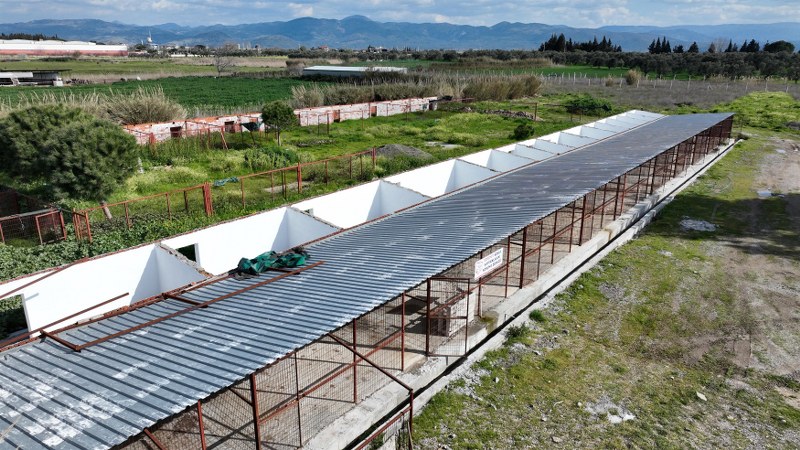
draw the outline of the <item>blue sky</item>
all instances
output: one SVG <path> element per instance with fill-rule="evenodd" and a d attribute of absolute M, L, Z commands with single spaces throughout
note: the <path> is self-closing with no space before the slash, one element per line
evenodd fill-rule
<path fill-rule="evenodd" d="M 568 0 L 511 1 L 503 0 L 444 1 L 434 0 L 295 0 L 291 2 L 279 2 L 266 0 L 0 0 L 0 23 L 20 22 L 38 19 L 89 18 L 144 25 L 174 22 L 183 25 L 233 24 L 288 20 L 299 17 L 338 18 L 359 14 L 378 21 L 431 22 L 444 22 L 475 25 L 492 25 L 502 21 L 567 25 L 577 27 L 597 27 L 605 25 L 655 25 L 800 22 L 800 7 L 797 0 Z"/>

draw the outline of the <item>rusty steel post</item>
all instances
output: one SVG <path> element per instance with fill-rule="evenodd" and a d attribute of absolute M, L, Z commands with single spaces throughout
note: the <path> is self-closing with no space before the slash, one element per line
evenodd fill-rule
<path fill-rule="evenodd" d="M 296 173 L 297 179 L 297 187 L 298 193 L 302 193 L 302 171 L 301 164 L 298 162 L 296 170 L 297 174 Z"/>
<path fill-rule="evenodd" d="M 200 439 L 201 443 L 201 450 L 207 450 L 207 443 L 206 441 L 204 425 L 202 409 L 202 405 L 200 401 L 198 401 L 197 404 L 198 422 Z"/>
<path fill-rule="evenodd" d="M 406 304 L 405 299 L 406 295 L 404 291 L 401 295 L 401 371 L 405 371 L 405 326 L 406 312 L 405 308 Z"/>
<path fill-rule="evenodd" d="M 297 350 L 294 353 L 295 379 L 295 393 L 297 408 L 297 419 L 298 433 L 299 443 L 298 447 L 301 447 L 303 443 L 302 426 L 301 403 L 300 391 L 299 384 L 299 368 L 297 354 Z"/>
<path fill-rule="evenodd" d="M 552 240 L 552 244 L 551 259 L 550 264 L 553 265 L 555 261 L 556 243 L 556 237 L 558 229 L 558 214 L 559 210 L 556 210 L 554 214 L 554 218 L 553 233 L 551 238 Z"/>
<path fill-rule="evenodd" d="M 261 441 L 260 424 L 258 406 L 258 399 L 256 385 L 255 374 L 251 372 L 250 377 L 250 381 L 251 401 L 254 425 L 254 429 L 256 448 L 257 450 L 261 450 L 262 446 Z"/>
<path fill-rule="evenodd" d="M 588 194 L 583 196 L 581 217 L 579 242 L 578 245 L 580 246 L 584 244 L 584 229 L 586 220 L 587 206 L 587 198 Z"/>
<path fill-rule="evenodd" d="M 240 183 L 241 203 L 243 208 L 247 207 L 246 206 L 245 191 L 244 183 L 245 185 L 245 177 L 241 177 L 243 178 L 240 178 Z"/>
<path fill-rule="evenodd" d="M 357 372 L 358 358 L 356 354 L 357 352 L 357 319 L 353 319 L 353 328 L 352 333 L 353 343 L 352 343 L 354 351 L 353 356 L 353 403 L 356 404 L 358 403 L 357 376 Z"/>
<path fill-rule="evenodd" d="M 40 245 L 43 245 L 43 241 L 40 224 L 39 221 L 39 216 L 35 216 L 34 219 L 36 225 L 37 231 L 38 236 L 40 241 Z"/>
<path fill-rule="evenodd" d="M 505 284 L 504 297 L 507 298 L 508 296 L 509 272 L 510 265 L 511 261 L 510 252 L 511 247 L 510 236 L 507 238 L 506 253 L 506 257 L 505 280 Z"/>
<path fill-rule="evenodd" d="M 67 240 L 67 230 L 65 224 L 64 217 L 63 219 L 63 214 L 59 209 L 58 213 L 59 213 L 60 222 L 62 230 L 63 240 Z"/>
<path fill-rule="evenodd" d="M 430 344 L 431 322 L 430 314 L 431 288 L 431 282 L 430 277 L 427 281 L 426 294 L 426 337 L 425 350 L 426 356 L 430 356 Z"/>
<path fill-rule="evenodd" d="M 527 232 L 529 226 L 525 226 L 523 229 L 522 241 L 521 256 L 520 270 L 519 285 L 519 289 L 522 289 L 524 282 L 525 265 L 527 246 Z"/>

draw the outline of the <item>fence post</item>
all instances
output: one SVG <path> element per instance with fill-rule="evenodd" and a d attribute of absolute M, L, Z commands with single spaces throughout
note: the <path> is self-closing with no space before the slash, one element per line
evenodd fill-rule
<path fill-rule="evenodd" d="M 5 243 L 4 234 L 2 228 L 2 222 L 0 222 L 0 242 Z"/>
<path fill-rule="evenodd" d="M 43 245 L 43 241 L 39 219 L 42 216 L 35 216 L 34 218 L 35 224 L 36 222 L 37 233 L 39 237 L 40 243 L 40 245 Z"/>
<path fill-rule="evenodd" d="M 213 213 L 212 196 L 211 197 L 210 183 L 206 181 L 203 185 L 204 208 L 205 208 L 206 215 L 210 217 Z"/>
<path fill-rule="evenodd" d="M 58 210 L 59 214 L 60 222 L 62 230 L 63 240 L 67 240 L 67 231 L 65 226 L 65 222 L 63 216 L 62 210 Z"/>
<path fill-rule="evenodd" d="M 296 170 L 298 193 L 302 193 L 302 173 L 301 164 L 302 163 L 298 162 Z"/>
<path fill-rule="evenodd" d="M 245 185 L 245 178 L 243 177 L 241 178 L 240 179 L 240 185 L 241 199 L 242 207 L 244 208 L 246 207 L 245 192 L 244 183 Z"/>
<path fill-rule="evenodd" d="M 372 167 L 374 173 L 376 166 L 376 149 L 377 148 L 373 147 L 371 157 L 372 155 Z"/>

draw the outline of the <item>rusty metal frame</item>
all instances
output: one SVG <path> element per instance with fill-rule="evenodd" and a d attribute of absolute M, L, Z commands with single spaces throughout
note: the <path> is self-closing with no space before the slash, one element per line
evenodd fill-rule
<path fill-rule="evenodd" d="M 54 334 L 48 333 L 46 336 L 60 343 L 77 352 L 89 347 L 161 322 L 195 310 L 200 308 L 204 308 L 215 303 L 279 280 L 283 278 L 301 273 L 324 263 L 324 261 L 321 261 L 299 268 L 291 272 L 282 273 L 277 276 L 237 290 L 204 302 L 195 304 L 186 308 L 142 323 L 134 326 L 79 345 L 74 344 L 59 338 Z"/>

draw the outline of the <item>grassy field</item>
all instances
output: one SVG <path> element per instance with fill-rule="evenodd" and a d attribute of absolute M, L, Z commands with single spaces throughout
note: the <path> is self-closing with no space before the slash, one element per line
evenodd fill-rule
<path fill-rule="evenodd" d="M 325 125 L 298 128 L 282 133 L 283 147 L 298 154 L 301 161 L 307 162 L 365 150 L 389 144 L 401 144 L 417 147 L 431 154 L 434 161 L 452 158 L 513 142 L 512 132 L 521 123 L 520 119 L 513 119 L 489 114 L 436 111 L 331 123 L 329 134 Z M 253 147 L 252 136 L 241 134 L 227 136 L 231 150 L 205 149 L 190 140 L 165 142 L 152 149 L 142 147 L 142 158 L 145 168 L 144 173 L 134 175 L 108 201 L 118 201 L 180 188 L 204 182 L 252 172 L 246 161 L 247 148 Z M 540 107 L 539 113 L 543 120 L 537 124 L 536 133 L 542 135 L 575 125 L 560 107 Z M 475 109 L 504 109 L 533 112 L 534 105 L 529 99 L 513 102 L 472 104 Z M 384 166 L 382 160 L 376 175 L 381 176 L 404 168 Z M 259 136 L 256 147 L 274 145 L 274 139 Z"/>
<path fill-rule="evenodd" d="M 58 60 L 54 59 L 7 60 L 0 62 L 0 68 L 4 70 L 66 70 L 65 76 L 72 78 L 82 78 L 94 75 L 110 75 L 131 76 L 157 74 L 168 76 L 191 75 L 215 75 L 217 72 L 210 58 L 103 58 L 83 57 L 79 59 Z M 284 65 L 285 57 L 250 57 L 246 58 L 236 58 L 232 71 L 245 72 L 263 71 L 268 68 Z"/>
<path fill-rule="evenodd" d="M 188 109 L 190 113 L 194 110 L 236 110 L 257 111 L 268 101 L 291 98 L 291 88 L 305 83 L 291 78 L 266 78 L 262 79 L 238 77 L 180 77 L 138 81 L 119 81 L 111 84 L 79 85 L 61 88 L 44 90 L 34 87 L 0 88 L 0 102 L 14 105 L 24 96 L 29 96 L 45 92 L 60 95 L 86 95 L 94 92 L 105 93 L 113 91 L 119 93 L 130 93 L 141 87 L 149 88 L 161 87 L 166 95 Z"/>
<path fill-rule="evenodd" d="M 505 346 L 477 363 L 468 374 L 434 397 L 415 422 L 416 444 L 424 449 L 534 448 L 542 446 L 564 448 L 797 448 L 800 444 L 800 358 L 799 354 L 800 266 L 796 253 L 800 247 L 800 185 L 795 174 L 800 166 L 800 135 L 770 130 L 790 119 L 798 120 L 797 102 L 783 97 L 784 107 L 759 128 L 744 129 L 752 136 L 668 205 L 641 236 L 617 250 L 575 282 L 526 326 L 511 330 Z M 759 110 L 777 100 L 759 95 L 720 107 L 737 109 L 749 122 L 761 117 Z M 718 226 L 715 232 L 689 231 L 679 225 L 686 218 L 708 221 Z M 779 195 L 759 199 L 756 191 L 766 188 Z"/>

